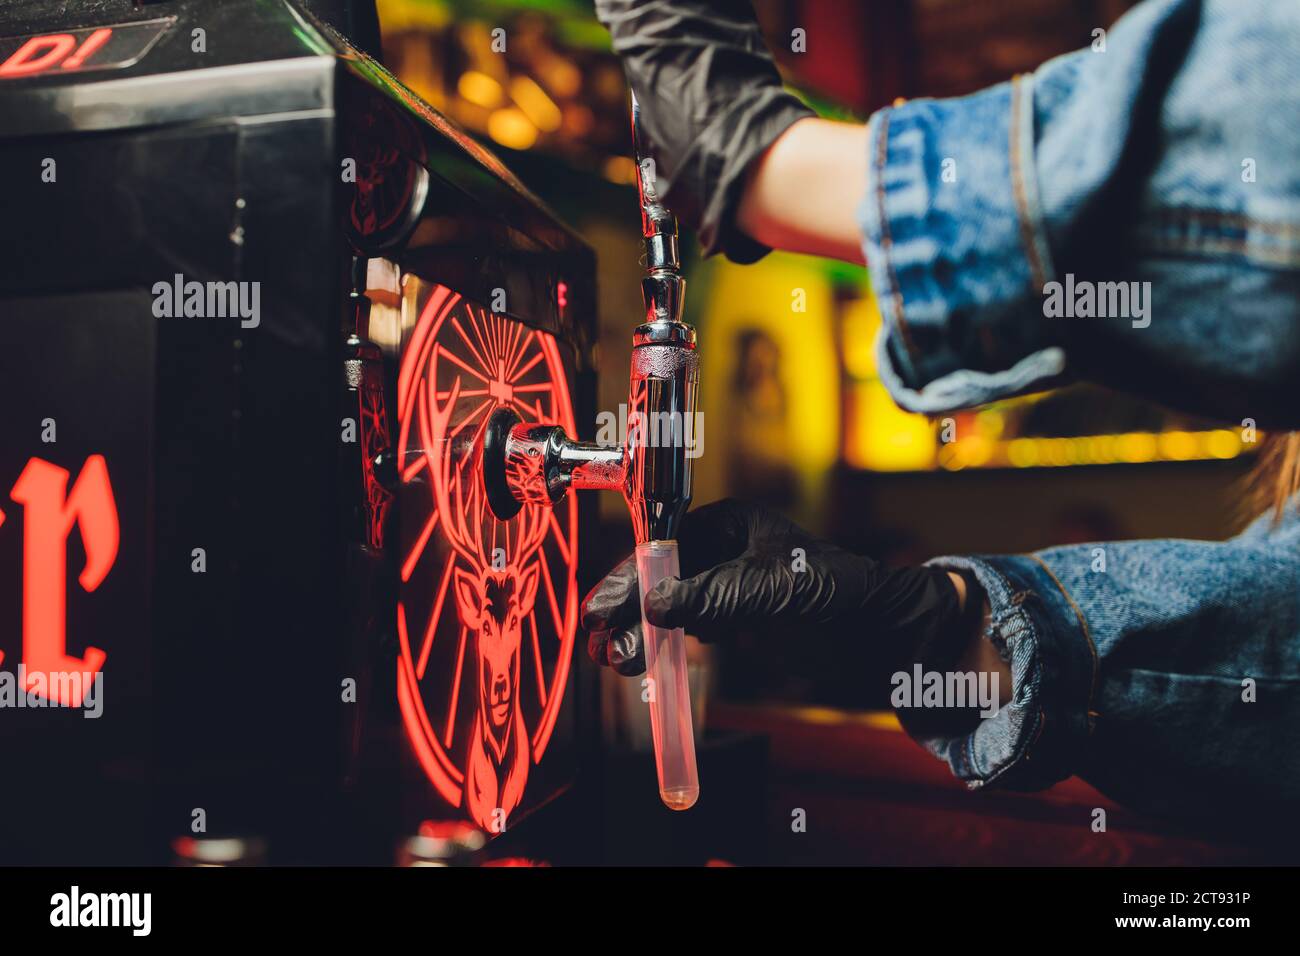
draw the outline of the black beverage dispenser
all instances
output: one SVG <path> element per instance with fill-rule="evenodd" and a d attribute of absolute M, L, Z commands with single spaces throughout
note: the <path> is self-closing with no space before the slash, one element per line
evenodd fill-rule
<path fill-rule="evenodd" d="M 372 8 L 291 0 L 7 2 L 0 11 L 0 316 L 5 410 L 0 453 L 0 750 L 11 768 L 0 801 L 0 863 L 322 863 L 438 859 L 447 852 L 581 858 L 587 851 L 562 822 L 586 797 L 576 782 L 595 754 L 592 679 L 572 663 L 590 503 L 576 495 L 557 509 L 528 508 L 504 523 L 486 506 L 476 458 L 488 417 L 503 406 L 528 422 L 593 423 L 594 255 L 492 156 L 377 64 Z"/>

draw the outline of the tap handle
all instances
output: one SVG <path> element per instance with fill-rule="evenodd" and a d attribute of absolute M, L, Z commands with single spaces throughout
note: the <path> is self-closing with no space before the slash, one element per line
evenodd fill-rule
<path fill-rule="evenodd" d="M 646 156 L 646 139 L 643 127 L 641 108 L 634 91 L 631 98 L 632 134 L 634 155 L 638 170 L 637 179 L 643 234 L 647 255 L 647 272 L 665 271 L 676 272 L 680 270 L 678 251 L 678 226 L 675 217 L 659 198 L 656 181 L 654 160 Z"/>
<path fill-rule="evenodd" d="M 637 179 L 646 262 L 646 276 L 642 282 L 646 321 L 680 323 L 682 318 L 685 282 L 681 272 L 677 220 L 658 197 L 654 161 L 645 156 L 646 142 L 640 105 L 634 92 L 631 93 L 631 108 L 633 151 L 638 170 Z"/>
<path fill-rule="evenodd" d="M 640 105 L 634 90 L 630 90 L 630 106 L 632 126 L 632 137 L 634 157 L 639 171 L 643 167 L 645 156 L 645 138 L 642 123 Z M 638 175 L 638 185 L 643 207 L 646 199 L 646 186 Z"/>
<path fill-rule="evenodd" d="M 643 235 L 650 236 L 648 210 L 653 205 L 659 205 L 654 174 L 654 161 L 647 158 L 647 144 L 643 126 L 641 107 L 635 92 L 631 91 L 630 100 L 633 152 L 638 171 L 637 176 L 638 193 L 642 212 Z"/>

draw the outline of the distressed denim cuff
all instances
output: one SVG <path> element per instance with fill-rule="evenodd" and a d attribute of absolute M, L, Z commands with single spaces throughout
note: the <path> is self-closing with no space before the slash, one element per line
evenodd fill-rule
<path fill-rule="evenodd" d="M 989 598 L 990 624 L 988 635 L 1009 662 L 1012 675 L 1012 699 L 993 716 L 981 720 L 973 732 L 952 738 L 912 733 L 921 745 L 948 764 L 955 775 L 974 790 L 995 783 L 1010 789 L 1033 790 L 1045 788 L 1075 773 L 1082 764 L 1083 751 L 1092 730 L 1098 658 L 1085 620 L 1075 603 L 1046 566 L 1034 556 L 942 557 L 928 563 L 951 570 L 965 570 L 974 574 Z M 907 711 L 899 710 L 900 721 L 911 732 Z"/>
<path fill-rule="evenodd" d="M 1049 386 L 1065 375 L 1065 354 L 1051 339 L 1052 328 L 1042 315 L 1042 290 L 1053 271 L 1042 225 L 1034 163 L 1033 128 L 1033 77 L 1024 76 L 965 98 L 915 101 L 877 111 L 869 121 L 868 188 L 859 212 L 864 251 L 884 321 L 876 347 L 879 375 L 899 406 L 911 411 L 935 414 Z"/>

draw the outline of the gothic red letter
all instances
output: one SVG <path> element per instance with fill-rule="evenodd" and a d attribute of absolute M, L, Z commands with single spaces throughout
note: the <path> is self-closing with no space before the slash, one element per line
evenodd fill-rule
<path fill-rule="evenodd" d="M 66 653 L 67 581 L 67 540 L 74 525 L 79 528 L 86 556 L 86 565 L 79 576 L 79 583 L 87 592 L 95 590 L 113 566 L 119 544 L 119 523 L 105 459 L 100 455 L 89 456 L 69 495 L 66 491 L 70 472 L 38 458 L 31 459 L 13 488 L 11 498 L 24 506 L 23 659 L 27 671 L 49 675 L 78 672 L 94 675 L 107 657 L 99 648 L 87 647 L 84 660 Z M 67 682 L 50 682 L 52 692 L 57 695 Z M 63 706 L 80 706 L 81 700 L 57 700 Z"/>

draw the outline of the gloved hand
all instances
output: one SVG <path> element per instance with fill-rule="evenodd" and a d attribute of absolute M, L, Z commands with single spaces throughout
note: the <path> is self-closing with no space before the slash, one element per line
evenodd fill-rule
<path fill-rule="evenodd" d="M 610 31 L 614 50 L 622 59 L 628 78 L 641 106 L 641 118 L 660 198 L 680 219 L 694 227 L 707 256 L 722 250 L 736 262 L 752 263 L 770 251 L 738 230 L 734 222 L 743 195 L 748 167 L 794 122 L 816 114 L 782 88 L 780 78 L 747 0 L 596 0 L 596 16 Z"/>
<path fill-rule="evenodd" d="M 656 626 L 681 627 L 705 641 L 724 640 L 738 631 L 787 636 L 793 640 L 822 642 L 841 665 L 855 668 L 879 692 L 891 674 L 919 660 L 942 670 L 955 661 L 976 631 L 984 597 L 974 579 L 963 576 L 967 589 L 964 607 L 947 571 L 929 567 L 888 568 L 816 537 L 774 511 L 729 498 L 687 513 L 678 537 L 682 579 L 668 578 L 645 596 L 646 617 Z M 620 564 L 595 587 L 582 603 L 581 624 L 590 633 L 588 651 L 593 660 L 629 677 L 645 671 L 637 569 L 634 555 Z"/>

